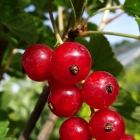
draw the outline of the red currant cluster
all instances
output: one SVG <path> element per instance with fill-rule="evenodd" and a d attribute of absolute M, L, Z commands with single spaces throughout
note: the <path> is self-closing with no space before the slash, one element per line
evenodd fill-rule
<path fill-rule="evenodd" d="M 117 81 L 114 76 L 104 71 L 96 71 L 88 75 L 91 69 L 92 63 L 92 59 L 90 54 L 86 47 L 76 42 L 67 42 L 57 47 L 54 51 L 49 47 L 45 45 L 40 44 L 36 44 L 29 47 L 24 53 L 22 59 L 22 64 L 23 70 L 28 76 L 30 78 L 35 81 L 43 81 L 47 80 L 49 85 L 51 89 L 48 99 L 48 105 L 51 111 L 56 115 L 60 117 L 69 118 L 62 123 L 59 131 L 61 140 L 91 140 L 93 136 L 97 140 L 135 140 L 131 136 L 125 133 L 125 125 L 123 120 L 121 116 L 117 112 L 113 110 L 108 108 L 115 100 L 117 98 L 119 91 L 119 86 Z M 91 117 L 89 123 L 82 118 L 73 116 L 78 112 L 82 105 L 83 101 L 89 105 L 93 109 L 98 109 L 98 111 L 94 112 Z M 86 79 L 81 88 L 77 84 Z"/>

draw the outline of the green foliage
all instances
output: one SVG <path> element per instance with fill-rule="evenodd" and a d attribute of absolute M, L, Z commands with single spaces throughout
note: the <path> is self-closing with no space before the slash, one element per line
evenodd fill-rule
<path fill-rule="evenodd" d="M 1 9 L 0 9 L 2 14 L 0 16 L 0 20 L 3 25 L 7 28 L 14 34 L 18 37 L 23 40 L 29 44 L 32 44 L 36 42 L 37 38 L 37 33 L 35 23 L 33 17 L 28 14 L 18 7 L 18 3 L 19 2 L 15 1 L 16 4 L 14 6 L 15 8 L 13 9 L 13 4 L 8 0 L 9 1 L 5 1 L 1 7 Z"/>
<path fill-rule="evenodd" d="M 135 19 L 137 21 L 139 28 L 140 31 L 140 19 L 137 15 Z"/>
<path fill-rule="evenodd" d="M 94 36 L 90 38 L 90 40 L 88 48 L 91 53 L 93 61 L 93 64 L 92 69 L 95 70 L 103 70 L 113 74 L 115 76 L 116 76 L 122 71 L 123 67 L 119 61 L 117 61 L 111 48 L 109 43 L 105 37 L 103 36 Z"/>
<path fill-rule="evenodd" d="M 8 127 L 9 123 L 7 120 L 8 118 L 6 112 L 2 110 L 0 110 L 0 140 L 17 140 L 14 138 L 5 138 L 6 135 L 8 131 Z"/>
<path fill-rule="evenodd" d="M 118 78 L 119 84 L 121 89 L 120 90 L 119 96 L 115 102 L 112 106 L 114 108 L 124 117 L 126 125 L 126 131 L 130 134 L 135 137 L 136 140 L 140 138 L 139 132 L 140 128 L 140 124 L 139 126 L 140 120 L 140 103 L 139 90 L 140 84 L 139 79 L 140 73 L 139 75 L 140 68 L 139 63 L 139 59 L 138 59 L 135 64 L 134 64 L 130 67 L 125 68 L 125 70 Z"/>
<path fill-rule="evenodd" d="M 0 0 L 0 54 L 3 56 L 0 64 L 0 68 L 6 66 L 8 60 L 12 53 L 13 49 L 17 48 L 23 51 L 30 45 L 36 43 L 46 44 L 47 45 L 54 49 L 56 42 L 55 34 L 52 29 L 52 25 L 49 23 L 50 19 L 48 15 L 48 0 Z M 40 83 L 34 82 L 29 79 L 22 73 L 21 68 L 21 61 L 22 53 L 18 53 L 13 56 L 6 72 L 8 74 L 8 78 L 4 76 L 0 84 L 0 140 L 16 140 L 8 137 L 18 137 L 22 131 L 38 99 L 43 87 L 44 83 Z M 92 70 L 102 70 L 107 71 L 111 73 L 115 76 L 120 76 L 118 78 L 121 88 L 119 96 L 115 102 L 112 107 L 116 109 L 124 118 L 127 126 L 127 130 L 126 131 L 134 136 L 138 139 L 140 127 L 139 125 L 140 119 L 140 104 L 139 89 L 140 85 L 139 80 L 140 75 L 139 74 L 140 67 L 138 65 L 132 69 L 128 68 L 120 75 L 123 69 L 123 67 L 119 61 L 117 61 L 112 50 L 112 47 L 105 36 L 99 35 L 95 35 L 88 37 L 76 37 L 75 41 L 79 42 L 86 46 L 90 52 L 92 56 L 93 61 Z M 82 20 L 83 13 L 84 11 L 89 15 L 106 6 L 107 1 L 103 0 L 72 0 L 75 10 L 77 19 L 75 24 L 79 24 Z M 53 13 L 56 17 L 55 22 L 58 28 L 59 26 L 57 11 L 58 6 L 62 6 L 62 15 L 61 19 L 64 23 L 62 35 L 67 31 L 68 27 L 71 28 L 71 25 L 75 25 L 73 15 L 69 1 L 56 0 L 52 2 Z M 140 18 L 137 16 L 140 16 L 140 4 L 139 0 L 126 0 L 122 8 L 129 14 L 136 17 L 136 21 L 140 28 Z M 39 133 L 47 118 L 49 113 L 48 107 L 46 106 L 43 111 L 29 139 L 30 140 L 37 139 L 37 134 Z M 59 128 L 61 124 L 64 120 L 63 118 L 59 118 L 52 133 L 49 138 L 49 140 L 59 140 Z M 87 120 L 87 122 L 90 118 L 90 108 L 84 103 L 81 109 L 77 115 Z M 94 21 L 87 22 L 87 30 L 98 31 L 98 26 L 94 24 Z M 120 0 L 112 0 L 112 6 L 120 5 Z M 32 6 L 36 7 L 33 11 L 25 12 L 25 8 Z M 12 87 L 18 86 L 19 90 L 15 92 Z M 47 22 L 47 25 L 43 24 Z M 122 44 L 126 44 L 123 41 Z"/>
<path fill-rule="evenodd" d="M 115 76 L 116 76 L 122 71 L 123 67 L 121 63 L 117 60 L 116 59 L 109 43 L 106 38 L 107 37 L 105 37 L 101 35 L 98 35 L 90 37 L 90 41 L 89 42 L 85 40 L 81 39 L 78 39 L 77 41 L 83 44 L 87 47 L 91 54 L 93 63 L 92 68 L 92 70 L 96 71 L 97 70 L 103 70 L 113 74 Z"/>
<path fill-rule="evenodd" d="M 138 0 L 126 0 L 124 4 L 124 10 L 125 10 L 130 14 L 134 16 L 136 15 L 140 16 L 140 8 L 139 10 L 140 5 L 140 1 Z"/>

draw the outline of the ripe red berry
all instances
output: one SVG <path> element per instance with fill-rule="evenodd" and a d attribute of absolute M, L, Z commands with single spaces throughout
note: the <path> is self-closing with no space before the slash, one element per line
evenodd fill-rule
<path fill-rule="evenodd" d="M 104 71 L 97 71 L 95 72 L 94 72 L 90 75 L 89 76 L 86 80 L 82 87 L 82 93 L 83 99 L 90 107 L 99 109 L 108 107 L 109 106 L 114 102 L 118 95 L 119 91 L 119 86 L 117 81 L 114 76 Z"/>
<path fill-rule="evenodd" d="M 73 84 L 67 85 L 62 83 L 58 83 L 52 87 L 50 94 L 48 98 L 48 105 L 51 111 L 56 115 L 60 117 L 70 117 L 75 115 L 81 107 L 83 102 L 82 96 L 81 95 L 81 91 L 79 87 L 77 85 Z"/>
<path fill-rule="evenodd" d="M 51 88 L 56 84 L 61 81 L 58 81 L 52 74 L 47 78 L 48 84 Z"/>
<path fill-rule="evenodd" d="M 120 140 L 135 140 L 132 136 L 128 134 L 124 134 L 124 136 L 123 134 Z"/>
<path fill-rule="evenodd" d="M 42 44 L 35 44 L 26 49 L 22 57 L 22 66 L 25 72 L 28 76 L 31 79 L 35 81 L 42 81 L 46 80 L 51 73 L 50 62 L 50 58 L 52 55 L 53 50 L 47 46 Z"/>
<path fill-rule="evenodd" d="M 72 117 L 63 122 L 60 128 L 59 132 L 61 140 L 92 140 L 92 137 L 90 133 L 88 124 L 84 119 L 77 117 Z"/>
<path fill-rule="evenodd" d="M 76 42 L 68 42 L 59 46 L 54 50 L 51 61 L 51 66 L 53 75 L 60 81 L 67 84 L 72 84 L 77 83 L 81 81 L 85 78 L 86 78 L 91 68 L 92 60 L 91 56 L 88 50 L 82 45 Z"/>
<path fill-rule="evenodd" d="M 105 109 L 101 109 L 96 112 L 93 114 L 89 123 L 89 125 L 90 131 L 93 137 L 97 140 L 120 140 L 121 136 L 124 134 L 125 130 L 125 125 L 123 120 L 121 116 L 116 111 L 106 108 Z"/>

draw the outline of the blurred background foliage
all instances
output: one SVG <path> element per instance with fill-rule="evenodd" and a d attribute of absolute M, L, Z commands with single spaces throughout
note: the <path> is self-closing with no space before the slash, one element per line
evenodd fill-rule
<path fill-rule="evenodd" d="M 52 29 L 52 26 L 49 21 L 48 8 L 48 0 L 11 0 L 1 0 L 0 3 L 0 74 L 1 78 L 0 85 L 0 128 L 6 129 L 3 133 L 3 136 L 10 137 L 14 137 L 18 138 L 26 124 L 29 117 L 39 97 L 45 82 L 39 83 L 32 81 L 23 74 L 21 68 L 21 59 L 23 51 L 31 44 L 38 43 L 45 44 L 49 46 L 53 49 L 56 42 L 56 39 Z M 123 68 L 122 64 L 115 58 L 114 53 L 110 44 L 105 36 L 99 35 L 95 35 L 87 38 L 85 37 L 80 37 L 76 38 L 76 41 L 81 43 L 87 47 L 92 55 L 93 61 L 92 71 L 97 70 L 104 70 L 109 72 L 116 76 L 119 82 L 120 86 L 120 93 L 116 101 L 111 107 L 118 111 L 123 117 L 125 121 L 126 125 L 126 132 L 127 132 L 136 138 L 136 140 L 140 140 L 140 94 L 140 79 L 139 81 L 140 73 L 140 64 L 139 66 L 140 57 L 130 66 Z M 63 9 L 62 11 L 64 24 L 63 30 L 63 34 L 67 28 L 68 20 L 70 16 L 71 12 L 70 3 L 67 1 L 55 0 L 52 6 L 56 24 L 59 26 L 57 10 L 60 5 Z M 46 105 L 32 133 L 31 132 L 30 140 L 35 140 L 41 129 L 47 119 L 49 114 L 49 110 L 47 105 Z M 89 15 L 101 8 L 105 7 L 108 1 L 106 0 L 103 1 L 99 0 L 88 0 L 85 12 Z M 124 5 L 124 9 L 132 16 L 138 15 L 139 11 L 138 11 L 140 2 L 137 0 L 132 1 L 130 0 L 126 0 Z M 49 138 L 49 140 L 59 140 L 59 128 L 64 119 L 59 117 Z M 84 103 L 77 115 L 89 121 L 90 117 L 90 108 Z M 87 24 L 89 30 L 97 30 L 98 26 L 93 21 Z M 119 0 L 112 0 L 112 5 L 120 5 Z M 18 49 L 17 53 L 13 53 L 13 49 Z M 121 44 L 116 44 L 116 47 L 121 47 Z M 9 130 L 7 134 L 7 127 L 9 127 Z M 137 4 L 134 8 L 133 4 Z M 125 45 L 125 41 L 121 43 Z M 114 13 L 116 11 L 110 11 Z M 10 122 L 9 124 L 7 120 Z M 0 136 L 2 136 L 1 132 Z"/>

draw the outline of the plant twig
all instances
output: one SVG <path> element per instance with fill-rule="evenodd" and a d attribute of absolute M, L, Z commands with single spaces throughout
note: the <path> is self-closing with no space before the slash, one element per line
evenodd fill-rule
<path fill-rule="evenodd" d="M 96 35 L 99 34 L 104 35 L 102 34 L 111 35 L 120 36 L 124 37 L 131 38 L 135 39 L 140 40 L 140 36 L 133 35 L 131 34 L 127 34 L 115 32 L 111 32 L 103 31 L 105 32 L 101 31 L 88 31 L 84 32 L 81 32 L 77 35 L 82 36 Z"/>
<path fill-rule="evenodd" d="M 40 114 L 41 114 L 44 107 L 46 103 L 48 96 L 50 92 L 50 88 L 46 85 L 45 85 L 41 94 L 32 113 L 22 133 L 19 138 L 19 140 L 28 140 L 29 137 L 31 133 L 34 128 L 34 127 L 40 116 Z"/>
<path fill-rule="evenodd" d="M 5 65 L 1 71 L 0 74 L 0 81 L 1 79 L 2 78 L 4 73 L 6 72 L 12 60 L 12 59 L 17 52 L 19 50 L 16 48 L 14 48 L 11 53 L 7 60 L 6 64 Z"/>
<path fill-rule="evenodd" d="M 56 122 L 58 118 L 57 116 L 50 112 L 49 116 L 44 125 L 37 138 L 37 140 L 47 140 L 53 129 Z"/>
<path fill-rule="evenodd" d="M 106 19 L 106 24 L 110 23 L 111 22 L 117 18 L 124 14 L 124 11 L 115 16 L 107 20 Z"/>
<path fill-rule="evenodd" d="M 60 35 L 62 35 L 64 29 L 63 18 L 62 7 L 60 6 L 58 6 L 58 24 Z"/>
<path fill-rule="evenodd" d="M 68 26 L 67 25 L 66 30 L 63 36 L 63 40 L 64 42 L 74 40 L 74 37 L 71 38 L 69 35 L 69 33 L 72 29 L 74 25 L 78 26 L 82 19 L 82 16 L 84 11 L 87 4 L 87 1 L 89 0 L 75 0 L 74 5 L 74 7 L 76 15 L 76 24 L 74 23 L 74 19 L 73 14 L 72 12 L 69 19 Z M 76 26 L 75 28 L 77 28 Z"/>
<path fill-rule="evenodd" d="M 52 12 L 51 3 L 52 5 L 52 0 L 49 0 L 48 3 L 48 9 L 51 21 L 53 27 L 56 37 L 58 43 L 60 44 L 64 43 L 63 42 L 59 34 L 54 20 Z"/>
<path fill-rule="evenodd" d="M 94 13 L 89 16 L 80 23 L 81 26 L 85 25 L 89 19 L 93 17 L 95 15 L 106 10 L 112 10 L 123 9 L 123 6 L 119 5 L 121 6 L 114 6 L 102 8 L 98 10 Z"/>
<path fill-rule="evenodd" d="M 110 11 L 111 10 L 105 10 L 103 15 L 102 20 L 98 29 L 98 31 L 102 31 L 106 24 L 106 22 L 108 15 Z M 106 7 L 107 8 L 111 6 L 112 0 L 108 0 Z"/>
<path fill-rule="evenodd" d="M 71 0 L 69 0 L 72 10 L 73 16 L 73 26 L 72 28 L 73 30 L 76 25 L 76 14 L 75 9 Z"/>

